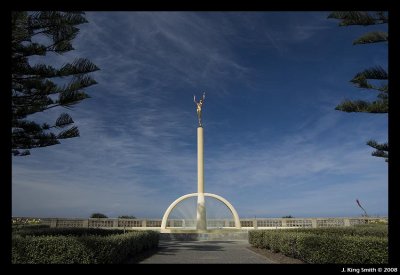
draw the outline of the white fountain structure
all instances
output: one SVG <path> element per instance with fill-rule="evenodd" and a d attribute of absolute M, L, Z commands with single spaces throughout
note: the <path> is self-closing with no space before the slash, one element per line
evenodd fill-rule
<path fill-rule="evenodd" d="M 239 229 L 241 228 L 239 217 L 237 212 L 233 206 L 229 201 L 218 195 L 210 193 L 204 193 L 204 130 L 202 126 L 201 116 L 202 112 L 202 106 L 204 102 L 205 96 L 204 92 L 202 99 L 197 103 L 194 96 L 194 101 L 197 106 L 197 112 L 199 125 L 197 129 L 197 159 L 198 161 L 197 166 L 198 170 L 197 185 L 198 193 L 192 193 L 184 195 L 175 200 L 167 209 L 164 214 L 162 221 L 161 228 L 161 233 L 167 233 L 172 231 L 167 228 L 167 221 L 170 214 L 177 204 L 189 198 L 197 196 L 197 213 L 196 228 L 195 232 L 207 232 L 207 221 L 206 212 L 205 197 L 211 197 L 216 199 L 220 201 L 227 206 L 232 214 L 234 220 L 235 226 L 234 228 Z"/>

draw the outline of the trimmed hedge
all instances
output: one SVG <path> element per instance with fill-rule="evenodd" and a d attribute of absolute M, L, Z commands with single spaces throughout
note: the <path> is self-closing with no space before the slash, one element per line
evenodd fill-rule
<path fill-rule="evenodd" d="M 330 236 L 326 230 L 318 231 L 322 234 L 313 234 L 317 231 L 309 228 L 308 232 L 302 229 L 301 232 L 297 230 L 261 230 L 249 231 L 249 243 L 253 246 L 260 248 L 268 249 L 274 252 L 280 252 L 287 256 L 299 259 L 307 263 L 314 263 L 323 264 L 327 263 L 342 264 L 388 264 L 388 239 L 385 237 L 354 235 L 341 235 L 336 232 Z"/>
<path fill-rule="evenodd" d="M 12 227 L 12 231 L 14 232 L 22 230 L 29 230 L 34 229 L 34 230 L 38 229 L 49 228 L 51 227 L 49 225 L 41 224 L 26 224 L 28 225 L 22 224 L 13 224 Z"/>
<path fill-rule="evenodd" d="M 310 233 L 320 235 L 324 235 L 324 234 L 328 235 L 353 236 L 369 236 L 384 237 L 388 237 L 388 226 L 379 224 L 380 225 L 360 225 L 349 227 L 325 228 L 306 228 L 288 229 L 297 232 Z"/>
<path fill-rule="evenodd" d="M 57 228 L 35 227 L 28 228 L 23 228 L 19 229 L 14 233 L 21 236 L 25 236 L 29 235 L 34 236 L 61 236 L 59 235 L 67 236 L 65 235 L 80 236 L 94 235 L 101 236 L 107 236 L 115 234 L 123 234 L 125 230 L 121 229 L 112 229 L 90 228 Z"/>
<path fill-rule="evenodd" d="M 145 250 L 158 247 L 159 233 L 154 231 L 135 231 L 123 234 L 103 235 L 83 235 L 77 236 L 56 234 L 52 235 L 26 235 L 22 236 L 17 234 L 12 238 L 12 263 L 45 264 L 57 264 L 61 263 L 68 264 L 76 263 L 81 264 L 99 263 L 104 264 L 108 263 L 112 264 L 117 263 L 123 263 L 132 257 Z M 103 230 L 106 231 L 114 231 L 112 230 Z"/>

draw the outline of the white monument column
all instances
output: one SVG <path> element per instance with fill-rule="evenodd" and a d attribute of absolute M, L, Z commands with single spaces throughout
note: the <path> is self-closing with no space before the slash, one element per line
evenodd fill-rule
<path fill-rule="evenodd" d="M 201 230 L 207 230 L 206 211 L 205 205 L 204 186 L 204 140 L 203 127 L 199 126 L 197 129 L 197 136 L 198 170 L 198 190 L 197 213 L 197 220 L 196 229 Z"/>
<path fill-rule="evenodd" d="M 167 209 L 162 219 L 161 228 L 161 232 L 171 232 L 171 229 L 167 229 L 167 221 L 169 216 L 171 212 L 177 204 L 186 199 L 197 196 L 197 221 L 196 226 L 197 232 L 201 232 L 207 230 L 206 208 L 205 205 L 205 197 L 211 197 L 220 201 L 228 207 L 233 216 L 235 223 L 235 228 L 240 230 L 241 225 L 237 211 L 236 211 L 231 203 L 222 197 L 214 194 L 208 193 L 204 193 L 204 136 L 201 118 L 202 116 L 202 107 L 205 97 L 205 92 L 199 102 L 196 102 L 196 98 L 194 95 L 194 102 L 197 107 L 198 124 L 197 133 L 198 170 L 198 192 L 184 195 L 175 200 Z"/>

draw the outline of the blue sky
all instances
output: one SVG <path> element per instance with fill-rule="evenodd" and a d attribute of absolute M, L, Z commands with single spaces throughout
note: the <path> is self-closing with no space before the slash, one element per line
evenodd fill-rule
<path fill-rule="evenodd" d="M 63 141 L 60 145 L 31 150 L 32 156 L 12 158 L 12 216 L 87 217 L 94 212 L 101 212 L 111 217 L 126 215 L 147 218 L 161 218 L 167 207 L 179 196 L 197 191 L 197 151 L 196 135 L 197 119 L 193 96 L 206 92 L 203 114 L 205 141 L 205 191 L 223 196 L 233 204 L 241 217 L 280 217 L 286 215 L 310 217 L 356 216 L 362 214 L 355 201 L 357 197 L 370 215 L 388 215 L 388 165 L 383 159 L 370 156 L 372 149 L 365 144 L 371 137 L 382 143 L 387 140 L 387 114 L 351 114 L 335 111 L 334 107 L 344 99 L 375 99 L 376 93 L 354 88 L 349 81 L 357 72 L 375 65 L 387 66 L 387 44 L 353 46 L 352 41 L 369 30 L 386 30 L 387 26 L 361 27 L 338 27 L 338 20 L 327 19 L 328 12 L 86 12 L 89 23 L 80 26 L 81 31 L 73 43 L 76 50 L 61 56 L 47 56 L 46 61 L 59 66 L 76 57 L 87 57 L 102 69 L 92 75 L 99 83 L 86 90 L 92 96 L 69 111 L 54 108 L 31 118 L 54 121 L 59 113 L 66 111 L 72 116 L 81 133 L 81 137 Z M 32 63 L 43 60 L 33 57 Z"/>

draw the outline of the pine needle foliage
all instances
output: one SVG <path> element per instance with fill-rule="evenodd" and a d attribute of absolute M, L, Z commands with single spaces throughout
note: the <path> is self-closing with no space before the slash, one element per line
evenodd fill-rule
<path fill-rule="evenodd" d="M 389 106 L 388 102 L 389 98 L 388 79 L 388 71 L 379 66 L 374 66 L 356 74 L 350 81 L 353 84 L 358 88 L 378 92 L 377 99 L 373 101 L 357 100 L 345 100 L 334 109 L 346 112 L 355 112 L 379 114 L 380 113 L 388 113 Z M 355 25 L 368 26 L 388 23 L 388 13 L 385 11 L 377 11 L 373 12 L 363 11 L 337 11 L 331 13 L 328 18 L 340 19 L 339 26 L 348 26 Z M 373 31 L 365 34 L 353 41 L 353 45 L 388 42 L 388 33 L 384 31 Z M 383 157 L 387 163 L 388 162 L 389 154 L 389 147 L 388 142 L 384 143 L 379 143 L 374 140 L 369 140 L 367 144 L 376 150 L 372 152 L 372 156 Z M 377 81 L 381 84 L 376 84 Z"/>
<path fill-rule="evenodd" d="M 12 12 L 11 25 L 12 29 L 11 50 L 12 106 L 12 155 L 17 156 L 31 155 L 29 149 L 50 146 L 60 143 L 60 140 L 79 136 L 79 129 L 73 125 L 74 121 L 71 116 L 66 113 L 61 113 L 55 122 L 41 124 L 29 119 L 30 115 L 57 107 L 71 108 L 90 96 L 83 90 L 97 83 L 89 74 L 100 69 L 87 58 L 78 58 L 57 68 L 51 65 L 43 63 L 32 65 L 30 61 L 32 57 L 44 57 L 49 54 L 61 55 L 73 50 L 72 42 L 79 31 L 78 25 L 88 22 L 83 12 L 38 11 L 34 12 L 19 11 Z"/>

